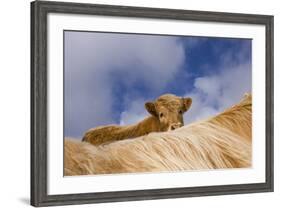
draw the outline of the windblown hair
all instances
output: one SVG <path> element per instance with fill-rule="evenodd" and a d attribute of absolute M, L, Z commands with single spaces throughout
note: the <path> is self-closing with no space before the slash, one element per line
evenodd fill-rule
<path fill-rule="evenodd" d="M 182 126 L 183 126 L 183 119 L 182 114 L 188 110 L 192 102 L 191 98 L 183 98 L 176 96 L 172 94 L 164 94 L 158 98 L 155 102 L 146 102 L 145 106 L 147 110 L 151 115 L 148 117 L 137 123 L 132 125 L 122 126 L 115 125 L 103 126 L 98 127 L 89 129 L 84 135 L 82 140 L 90 143 L 94 145 L 99 145 L 126 139 L 133 138 L 141 136 L 146 135 L 152 132 L 160 132 L 170 130 L 171 127 L 173 130 Z M 165 111 L 165 118 L 159 118 L 159 113 L 163 114 Z"/>
<path fill-rule="evenodd" d="M 209 119 L 209 122 L 215 125 L 219 125 L 230 130 L 235 133 L 249 141 L 251 141 L 252 137 L 252 98 L 251 94 L 246 93 L 243 98 L 241 102 L 237 105 L 235 105 L 229 109 L 225 110 L 224 112 L 217 116 L 211 119 Z"/>
<path fill-rule="evenodd" d="M 251 166 L 251 117 L 252 113 L 251 95 L 246 95 L 241 102 L 218 115 L 209 119 L 191 124 L 175 130 L 176 131 L 153 133 L 133 139 L 129 139 L 115 142 L 105 145 L 95 146 L 88 143 L 82 142 L 72 139 L 65 139 L 65 152 L 64 175 L 71 175 L 101 174 L 118 173 L 149 172 L 190 170 L 207 169 L 236 168 L 245 168 Z"/>

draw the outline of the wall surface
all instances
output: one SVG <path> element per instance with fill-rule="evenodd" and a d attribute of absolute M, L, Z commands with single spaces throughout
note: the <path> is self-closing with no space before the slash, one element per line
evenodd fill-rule
<path fill-rule="evenodd" d="M 0 6 L 0 22 L 1 26 L 0 45 L 0 94 L 1 98 L 0 107 L 0 124 L 1 131 L 0 160 L 1 164 L 0 183 L 1 198 L 0 203 L 0 207 L 29 207 L 30 141 L 30 94 L 29 92 L 30 82 L 30 14 L 29 1 L 23 0 L 15 0 L 13 1 L 1 1 Z M 281 106 L 281 95 L 279 91 L 281 88 L 281 61 L 279 57 L 281 53 L 281 45 L 280 41 L 281 33 L 281 8 L 277 0 L 256 1 L 234 0 L 230 1 L 216 0 L 209 1 L 199 0 L 175 0 L 171 1 L 167 0 L 158 1 L 154 0 L 97 0 L 89 1 L 84 0 L 83 2 L 123 5 L 184 9 L 247 13 L 268 14 L 275 15 L 275 107 L 275 145 L 275 193 L 250 194 L 206 197 L 147 201 L 114 203 L 93 205 L 79 205 L 73 207 L 97 207 L 101 208 L 112 207 L 120 208 L 131 207 L 214 207 L 218 208 L 223 207 L 233 208 L 242 207 L 278 207 L 278 202 L 280 208 L 281 188 L 281 183 L 280 179 L 281 171 L 281 154 L 279 148 L 281 145 L 280 139 L 281 135 L 280 120 L 281 110 L 277 107 Z"/>

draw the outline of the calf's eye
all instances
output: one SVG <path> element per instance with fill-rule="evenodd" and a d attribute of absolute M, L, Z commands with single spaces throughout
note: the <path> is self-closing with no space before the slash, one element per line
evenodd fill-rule
<path fill-rule="evenodd" d="M 161 118 L 165 115 L 162 113 L 160 113 L 159 116 Z"/>

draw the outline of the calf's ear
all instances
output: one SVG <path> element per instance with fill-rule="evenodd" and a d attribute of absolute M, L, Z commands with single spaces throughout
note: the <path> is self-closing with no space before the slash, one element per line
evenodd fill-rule
<path fill-rule="evenodd" d="M 158 116 L 155 106 L 156 105 L 152 102 L 146 102 L 145 105 L 146 110 L 152 115 L 157 117 Z"/>
<path fill-rule="evenodd" d="M 183 98 L 184 107 L 183 105 L 183 107 L 185 113 L 188 109 L 189 110 L 190 107 L 192 103 L 192 99 L 189 97 L 185 98 Z"/>

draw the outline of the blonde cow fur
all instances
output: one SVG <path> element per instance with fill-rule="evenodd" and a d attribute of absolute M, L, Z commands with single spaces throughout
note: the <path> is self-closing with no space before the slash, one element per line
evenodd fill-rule
<path fill-rule="evenodd" d="M 183 115 L 190 107 L 192 102 L 191 98 L 183 98 L 170 94 L 166 94 L 161 96 L 154 102 L 149 102 L 145 103 L 145 108 L 151 115 L 140 122 L 134 125 L 122 126 L 112 125 L 108 126 L 104 126 L 93 128 L 87 131 L 84 136 L 82 141 L 86 141 L 95 145 L 98 145 L 124 139 L 133 138 L 145 135 L 152 132 L 161 132 L 170 130 L 174 130 L 184 125 L 183 120 Z"/>
<path fill-rule="evenodd" d="M 236 168 L 243 168 L 251 166 L 251 128 L 252 108 L 251 95 L 246 95 L 241 102 L 218 115 L 209 119 L 191 124 L 175 130 L 167 132 L 151 133 L 147 135 L 136 138 L 113 142 L 106 145 L 95 146 L 88 143 L 70 139 L 65 139 L 65 162 L 64 170 L 66 175 L 102 174 L 115 173 L 142 172 L 190 170 L 199 169 Z"/>

